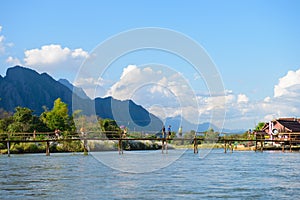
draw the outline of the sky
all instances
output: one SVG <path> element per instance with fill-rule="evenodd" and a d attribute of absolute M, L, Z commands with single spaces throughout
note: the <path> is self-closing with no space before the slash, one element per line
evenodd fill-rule
<path fill-rule="evenodd" d="M 18 64 L 35 70 L 40 73 L 45 72 L 57 79 L 64 78 L 84 89 L 91 98 L 110 96 L 123 100 L 130 98 L 162 119 L 179 115 L 193 122 L 197 121 L 201 123 L 208 121 L 232 129 L 252 129 L 260 121 L 267 121 L 280 117 L 300 117 L 300 39 L 300 2 L 295 0 L 254 0 L 236 1 L 232 0 L 188 1 L 89 1 L 58 1 L 2 0 L 0 16 L 0 75 L 4 77 L 7 69 Z M 181 57 L 170 52 L 157 49 L 144 49 L 130 52 L 118 57 L 104 70 L 99 66 L 94 66 L 91 77 L 82 75 L 94 53 L 108 40 L 130 30 L 142 29 L 152 27 L 181 34 L 198 44 L 206 53 L 213 63 L 224 88 L 223 94 L 214 94 L 210 89 L 211 77 L 207 78 L 189 62 Z M 227 112 L 223 117 L 212 117 L 216 112 Z M 103 55 L 117 47 L 108 48 Z M 190 55 L 199 53 L 191 50 Z M 171 41 L 176 46 L 181 46 Z"/>

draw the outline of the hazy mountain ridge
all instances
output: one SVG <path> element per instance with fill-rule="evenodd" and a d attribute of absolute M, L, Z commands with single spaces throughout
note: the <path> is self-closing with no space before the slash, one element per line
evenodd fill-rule
<path fill-rule="evenodd" d="M 196 124 L 192 123 L 180 116 L 175 116 L 177 117 L 170 117 L 166 118 L 165 122 L 166 126 L 171 125 L 172 129 L 172 131 L 178 132 L 179 127 L 182 126 L 183 133 L 184 132 L 188 132 L 192 130 L 193 130 L 197 132 L 204 132 L 210 129 L 213 129 L 214 131 L 232 134 L 236 134 L 245 132 L 247 130 L 239 129 L 225 129 L 221 127 L 218 127 L 212 123 L 208 122 L 204 122 L 199 124 Z"/>

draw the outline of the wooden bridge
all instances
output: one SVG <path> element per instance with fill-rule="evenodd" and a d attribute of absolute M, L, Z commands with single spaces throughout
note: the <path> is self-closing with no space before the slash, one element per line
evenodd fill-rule
<path fill-rule="evenodd" d="M 216 143 L 223 144 L 224 152 L 225 153 L 228 151 L 232 152 L 235 148 L 235 143 L 252 143 L 255 151 L 261 151 L 271 149 L 264 145 L 267 143 L 275 143 L 279 144 L 283 152 L 288 148 L 291 153 L 293 149 L 299 150 L 300 146 L 292 146 L 296 144 L 300 144 L 300 139 L 294 138 L 290 135 L 290 138 L 280 139 L 267 139 L 260 137 L 255 137 L 255 139 L 231 139 L 224 137 L 223 138 L 211 139 L 202 137 L 186 138 L 161 138 L 154 135 L 148 135 L 142 134 L 138 137 L 123 137 L 117 132 L 105 132 L 82 134 L 81 133 L 65 134 L 59 136 L 52 132 L 42 133 L 32 133 L 0 133 L 0 143 L 6 143 L 7 147 L 7 153 L 10 157 L 10 143 L 46 143 L 46 155 L 49 156 L 50 154 L 50 142 L 63 142 L 82 141 L 84 148 L 84 154 L 87 155 L 88 153 L 88 149 L 87 142 L 94 140 L 99 140 L 103 141 L 108 140 L 118 141 L 118 145 L 119 153 L 123 153 L 122 141 L 144 141 L 142 140 L 158 141 L 162 142 L 162 151 L 164 147 L 164 143 L 166 145 L 172 141 L 187 141 L 191 144 L 193 144 L 194 153 L 198 153 L 198 145 L 204 142 L 215 144 Z M 114 135 L 120 135 L 120 137 L 115 137 L 113 138 L 109 137 L 108 138 L 109 134 Z"/>

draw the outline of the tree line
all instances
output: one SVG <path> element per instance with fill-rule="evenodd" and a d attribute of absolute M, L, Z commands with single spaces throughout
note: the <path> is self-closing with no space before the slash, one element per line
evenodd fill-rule
<path fill-rule="evenodd" d="M 19 106 L 15 108 L 15 112 L 12 114 L 7 112 L 2 109 L 0 119 L 0 132 L 11 132 L 13 133 L 18 132 L 32 132 L 35 130 L 39 132 L 46 132 L 53 131 L 57 129 L 64 131 L 75 131 L 76 129 L 74 121 L 73 116 L 69 116 L 68 112 L 68 108 L 67 104 L 63 102 L 60 98 L 59 98 L 54 101 L 54 104 L 52 110 L 48 110 L 48 108 L 44 107 L 44 112 L 39 116 L 33 114 L 34 111 L 28 108 Z"/>
<path fill-rule="evenodd" d="M 75 123 L 84 127 L 86 131 L 97 132 L 115 132 L 115 134 L 109 134 L 106 136 L 110 138 L 115 137 L 119 137 L 119 133 L 121 132 L 121 128 L 117 124 L 115 120 L 109 119 L 101 119 L 96 116 L 85 116 L 80 114 L 81 112 L 80 110 L 76 110 L 72 115 L 69 115 L 68 105 L 61 100 L 61 98 L 58 98 L 54 101 L 53 108 L 50 110 L 44 106 L 44 112 L 39 116 L 35 115 L 33 110 L 25 107 L 16 107 L 14 113 L 10 113 L 4 110 L 5 109 L 0 109 L 0 132 L 8 132 L 12 133 L 25 132 L 52 132 L 57 129 L 63 132 L 72 133 L 77 132 L 76 128 Z"/>

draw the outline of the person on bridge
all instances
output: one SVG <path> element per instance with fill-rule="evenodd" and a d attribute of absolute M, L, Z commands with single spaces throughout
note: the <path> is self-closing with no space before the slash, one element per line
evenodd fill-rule
<path fill-rule="evenodd" d="M 54 131 L 56 139 L 59 139 L 60 137 L 60 133 L 62 132 L 58 129 L 54 129 L 56 130 Z"/>
<path fill-rule="evenodd" d="M 171 136 L 171 125 L 169 125 L 168 128 L 168 138 L 172 137 Z"/>
<path fill-rule="evenodd" d="M 122 139 L 126 138 L 127 130 L 126 126 L 122 131 L 121 134 L 120 138 L 118 142 L 118 148 L 119 154 L 123 154 L 123 143 Z"/>
<path fill-rule="evenodd" d="M 166 141 L 167 137 L 166 130 L 165 131 L 165 126 L 163 126 L 162 129 L 162 153 L 164 153 L 164 148 L 166 151 L 167 154 L 167 139 Z"/>

